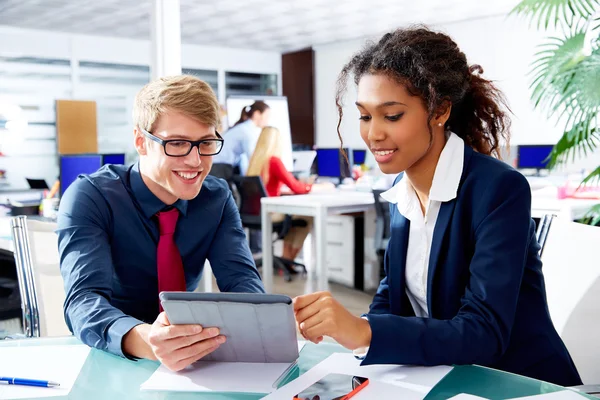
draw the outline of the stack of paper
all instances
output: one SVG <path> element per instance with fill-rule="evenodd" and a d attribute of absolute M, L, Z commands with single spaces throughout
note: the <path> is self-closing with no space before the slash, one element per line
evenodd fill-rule
<path fill-rule="evenodd" d="M 39 346 L 17 347 L 0 347 L 0 376 L 7 377 L 53 381 L 59 383 L 61 387 L 53 388 L 34 387 L 17 385 L 0 385 L 0 399 L 17 399 L 67 396 L 73 386 L 90 350 L 89 346 L 81 345 L 73 345 L 69 346 Z"/>

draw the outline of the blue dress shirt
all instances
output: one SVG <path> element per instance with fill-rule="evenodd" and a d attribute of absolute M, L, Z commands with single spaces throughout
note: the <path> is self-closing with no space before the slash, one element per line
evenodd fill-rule
<path fill-rule="evenodd" d="M 159 312 L 157 265 L 156 258 L 159 230 L 155 214 L 166 207 L 147 187 L 143 181 L 137 163 L 132 166 L 107 165 L 94 174 L 80 176 L 68 189 L 61 200 L 58 218 L 58 239 L 61 269 L 66 292 L 64 311 L 67 324 L 76 337 L 88 345 L 122 356 L 122 337 L 134 327 L 144 322 L 152 324 Z M 237 208 L 227 184 L 222 180 L 207 175 L 198 196 L 191 201 L 178 200 L 174 205 L 181 213 L 177 225 L 175 240 L 183 261 L 187 290 L 192 291 L 197 287 L 207 258 L 210 262 L 221 292 L 264 293 L 264 288 L 250 253 Z"/>
<path fill-rule="evenodd" d="M 249 161 L 256 147 L 257 142 L 260 135 L 261 129 L 254 124 L 250 119 L 229 129 L 224 135 L 224 142 L 223 147 L 220 153 L 214 157 L 214 162 L 228 164 L 240 167 L 241 174 L 245 175 L 248 167 Z"/>

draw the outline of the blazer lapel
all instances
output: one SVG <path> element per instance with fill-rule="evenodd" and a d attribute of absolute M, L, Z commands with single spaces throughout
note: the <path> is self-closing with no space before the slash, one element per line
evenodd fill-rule
<path fill-rule="evenodd" d="M 391 298 L 390 303 L 392 313 L 396 315 L 401 315 L 402 305 L 406 290 L 405 281 L 406 255 L 407 255 L 410 221 L 400 214 L 396 212 L 392 221 L 392 233 L 391 237 L 394 241 L 390 247 L 391 253 L 389 258 L 388 275 L 388 281 Z"/>
<path fill-rule="evenodd" d="M 433 235 L 429 261 L 427 288 L 427 300 L 429 316 L 432 317 L 432 307 L 433 279 L 435 275 L 435 270 L 438 264 L 441 249 L 444 238 L 450 224 L 451 219 L 456 203 L 456 199 L 452 200 L 441 204 Z"/>
<path fill-rule="evenodd" d="M 456 198 L 447 202 L 441 204 L 432 239 L 428 271 L 427 294 L 427 300 L 429 316 L 432 317 L 432 307 L 433 279 L 435 276 L 435 271 L 439 263 L 439 259 L 443 241 L 449 226 L 455 208 L 456 202 L 459 197 L 463 182 L 468 174 L 470 161 L 474 150 L 466 144 L 464 150 L 464 160 L 462 173 Z"/>

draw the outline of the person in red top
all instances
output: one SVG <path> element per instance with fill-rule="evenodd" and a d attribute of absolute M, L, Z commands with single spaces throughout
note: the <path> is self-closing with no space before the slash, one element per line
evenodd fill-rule
<path fill-rule="evenodd" d="M 306 194 L 310 192 L 312 187 L 311 183 L 303 182 L 296 179 L 286 168 L 281 159 L 282 150 L 281 135 L 278 129 L 273 127 L 264 127 L 260 135 L 255 150 L 250 160 L 247 172 L 247 176 L 260 176 L 262 180 L 268 195 L 272 197 L 281 195 L 281 189 L 284 184 L 295 194 Z M 294 216 L 293 219 L 303 219 L 307 221 L 307 227 L 292 227 L 284 239 L 283 258 L 293 260 L 296 258 L 311 228 L 312 222 L 312 217 Z M 286 216 L 282 214 L 274 214 L 272 218 L 274 222 L 282 221 Z"/>

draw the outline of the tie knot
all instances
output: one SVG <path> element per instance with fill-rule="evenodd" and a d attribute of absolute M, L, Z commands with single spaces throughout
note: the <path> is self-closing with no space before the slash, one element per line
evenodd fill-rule
<path fill-rule="evenodd" d="M 158 212 L 157 215 L 158 218 L 160 235 L 172 235 L 174 234 L 179 214 L 178 210 L 175 208 L 167 211 Z"/>

